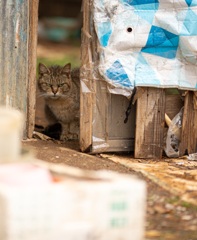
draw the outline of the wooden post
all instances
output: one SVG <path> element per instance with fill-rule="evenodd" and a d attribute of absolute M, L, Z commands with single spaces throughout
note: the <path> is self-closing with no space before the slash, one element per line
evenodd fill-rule
<path fill-rule="evenodd" d="M 135 151 L 135 158 L 161 158 L 163 150 L 164 144 L 163 138 L 164 134 L 165 116 L 165 89 L 149 88 L 143 88 L 143 94 L 138 98 L 137 102 L 136 125 Z"/>
<path fill-rule="evenodd" d="M 83 26 L 82 30 L 81 53 L 81 59 L 80 78 L 81 82 L 80 105 L 80 149 L 83 151 L 89 151 L 92 144 L 92 126 L 93 112 L 92 114 L 93 108 L 94 95 L 93 84 L 93 73 L 94 69 L 93 62 L 93 55 L 95 52 L 95 46 L 93 43 L 93 39 L 96 40 L 96 38 L 93 38 L 92 17 L 92 0 L 83 0 Z"/>
<path fill-rule="evenodd" d="M 83 0 L 83 27 L 82 32 L 81 55 L 81 61 L 82 63 L 80 71 L 81 88 L 80 101 L 80 149 L 83 151 L 90 151 L 94 153 L 112 151 L 129 151 L 133 150 L 135 117 L 135 106 L 132 107 L 132 111 L 129 117 L 127 124 L 124 124 L 125 115 L 129 102 L 126 97 L 111 94 L 108 89 L 108 84 L 100 74 L 98 69 L 99 65 L 100 50 L 99 47 L 98 38 L 95 31 L 93 19 L 93 0 Z"/>
<path fill-rule="evenodd" d="M 188 154 L 195 153 L 197 152 L 197 103 L 197 96 L 196 92 L 188 91 L 185 97 L 184 111 L 183 115 L 182 130 L 181 137 L 181 141 L 179 149 L 180 156 L 184 156 L 187 152 Z"/>
<path fill-rule="evenodd" d="M 37 50 L 37 36 L 38 16 L 38 6 L 39 0 L 29 0 L 29 34 L 28 55 L 28 93 L 27 114 L 27 137 L 31 138 L 34 129 L 35 119 L 35 112 L 36 92 L 36 70 Z"/>

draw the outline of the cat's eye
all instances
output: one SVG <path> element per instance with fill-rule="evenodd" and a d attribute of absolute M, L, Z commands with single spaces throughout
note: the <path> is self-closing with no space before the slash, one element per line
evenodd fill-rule
<path fill-rule="evenodd" d="M 42 83 L 42 86 L 45 87 L 51 87 L 52 85 L 48 83 Z"/>

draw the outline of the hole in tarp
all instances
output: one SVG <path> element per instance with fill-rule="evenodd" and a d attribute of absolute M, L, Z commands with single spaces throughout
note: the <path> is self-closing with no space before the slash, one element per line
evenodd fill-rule
<path fill-rule="evenodd" d="M 134 30 L 130 27 L 128 27 L 127 30 L 128 33 L 130 33 Z"/>

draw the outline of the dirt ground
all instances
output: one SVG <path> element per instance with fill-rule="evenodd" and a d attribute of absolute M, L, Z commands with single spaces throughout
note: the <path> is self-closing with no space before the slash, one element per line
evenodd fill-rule
<path fill-rule="evenodd" d="M 151 160 L 145 160 L 133 159 L 131 153 L 125 154 L 111 154 L 113 155 L 101 154 L 93 155 L 81 153 L 79 149 L 79 143 L 75 141 L 69 141 L 65 143 L 48 139 L 43 140 L 39 135 L 35 134 L 33 139 L 22 142 L 25 148 L 30 148 L 35 154 L 36 158 L 55 163 L 59 163 L 90 170 L 95 170 L 106 169 L 110 171 L 114 171 L 125 174 L 134 175 L 143 180 L 147 183 L 147 201 L 146 224 L 145 239 L 168 240 L 197 240 L 197 189 L 195 184 L 197 183 L 197 177 L 196 173 L 197 169 L 197 162 L 191 164 L 190 162 L 183 160 L 174 161 L 169 159 Z M 36 113 L 36 118 L 37 130 L 42 130 L 42 126 L 46 127 L 47 123 L 44 117 L 43 112 L 44 112 L 43 101 L 39 98 L 37 102 Z M 161 179 L 154 173 L 151 173 L 147 166 L 161 166 L 159 163 L 165 167 L 165 170 L 173 170 L 175 174 L 164 175 Z M 188 199 L 188 201 L 183 200 L 181 191 L 178 191 L 177 183 L 177 179 L 185 185 L 184 179 L 190 186 L 184 193 L 190 194 Z M 153 168 L 155 172 L 162 171 L 162 167 L 158 170 Z M 165 180 L 171 177 L 171 182 Z M 43 53 L 40 46 L 39 51 Z M 139 170 L 141 165 L 143 170 Z M 182 174 L 180 180 L 180 174 Z"/>
<path fill-rule="evenodd" d="M 197 206 L 181 200 L 181 197 L 173 194 L 158 185 L 142 174 L 134 171 L 130 168 L 114 162 L 98 154 L 97 156 L 81 153 L 79 150 L 78 142 L 73 142 L 61 143 L 57 141 L 33 139 L 32 140 L 24 141 L 23 146 L 30 149 L 34 152 L 36 157 L 39 159 L 55 163 L 59 163 L 90 170 L 98 170 L 105 169 L 111 171 L 115 171 L 124 174 L 135 175 L 147 183 L 147 202 L 146 225 L 145 239 L 170 240 L 197 240 Z M 121 155 L 123 157 L 129 157 L 132 164 L 133 159 L 129 156 Z M 119 158 L 120 154 L 113 154 Z M 141 161 L 147 161 L 146 159 Z"/>

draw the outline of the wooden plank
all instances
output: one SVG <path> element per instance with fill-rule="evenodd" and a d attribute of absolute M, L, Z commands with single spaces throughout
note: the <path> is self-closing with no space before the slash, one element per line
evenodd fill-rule
<path fill-rule="evenodd" d="M 178 114 L 181 109 L 184 105 L 184 102 L 182 98 L 181 99 L 181 95 L 177 90 L 177 93 L 173 93 L 173 89 L 169 89 L 166 89 L 165 92 L 166 92 L 165 103 L 166 101 L 165 106 L 165 112 L 169 117 L 171 120 L 176 116 L 174 115 Z M 171 90 L 171 94 L 170 91 L 170 90 Z"/>
<path fill-rule="evenodd" d="M 165 89 L 149 88 L 143 88 L 144 91 L 137 101 L 136 125 L 135 149 L 135 158 L 161 158 L 164 146 L 163 141 L 164 130 L 165 108 Z"/>
<path fill-rule="evenodd" d="M 106 81 L 98 80 L 100 81 L 96 81 L 97 90 L 96 91 L 96 103 L 94 107 L 94 117 L 93 134 L 92 151 L 93 153 L 102 152 L 115 152 L 134 151 L 135 122 L 135 106 L 132 107 L 130 115 L 127 123 L 125 124 L 124 122 L 126 115 L 125 113 L 129 105 L 129 101 L 126 97 L 119 95 L 114 94 L 110 94 L 108 90 Z"/>
<path fill-rule="evenodd" d="M 129 104 L 129 100 L 125 97 L 120 95 L 112 94 L 108 91 L 107 82 L 100 77 L 96 82 L 96 97 L 93 114 L 94 121 L 92 133 L 93 133 L 92 146 L 91 150 L 93 153 L 106 152 L 115 152 L 134 151 L 135 123 L 135 106 L 132 106 L 130 115 L 126 124 L 124 122 L 126 115 L 125 113 L 127 109 Z"/>
<path fill-rule="evenodd" d="M 136 113 L 136 105 L 132 105 L 130 115 L 129 115 L 127 123 L 123 123 L 126 117 L 126 111 L 129 105 L 130 101 L 125 96 L 113 94 L 110 94 L 110 102 L 106 105 L 108 105 L 108 127 L 109 139 L 114 140 L 112 139 L 120 140 L 120 145 L 122 145 L 121 142 L 124 139 L 126 142 L 126 139 L 134 139 L 135 135 L 135 131 Z M 124 146 L 127 148 L 130 146 Z M 130 150 L 135 150 L 131 148 L 130 148 Z"/>
<path fill-rule="evenodd" d="M 133 150 L 134 134 L 135 122 L 134 118 L 135 112 L 133 107 L 131 115 L 127 124 L 124 124 L 125 115 L 129 102 L 126 97 L 110 94 L 106 82 L 100 75 L 98 71 L 99 58 L 98 49 L 98 39 L 95 32 L 92 14 L 92 0 L 88 1 L 83 1 L 83 18 L 82 41 L 81 49 L 82 51 L 81 58 L 82 62 L 81 71 L 81 83 L 82 87 L 81 94 L 81 102 L 80 133 L 80 147 L 82 151 L 90 151 L 94 153 L 98 152 L 119 151 L 129 151 Z"/>
<path fill-rule="evenodd" d="M 94 71 L 93 61 L 95 50 L 95 44 L 92 42 L 96 39 L 94 36 L 94 30 L 92 27 L 93 24 L 91 0 L 83 0 L 83 26 L 82 31 L 81 54 L 81 59 L 80 78 L 81 82 L 80 103 L 80 147 L 81 151 L 89 151 L 91 147 L 92 143 L 92 127 L 93 115 L 92 115 L 94 100 L 94 92 L 95 94 L 94 85 L 93 71 Z"/>
<path fill-rule="evenodd" d="M 197 98 L 197 94 L 191 91 L 188 91 L 185 97 L 184 111 L 183 116 L 182 129 L 180 146 L 179 147 L 179 152 L 180 156 L 182 156 L 187 153 L 189 154 L 197 152 L 197 104 L 196 106 Z"/>
<path fill-rule="evenodd" d="M 171 120 L 179 113 L 181 109 L 184 105 L 184 101 L 182 95 L 181 97 L 181 93 L 179 93 L 177 89 L 165 89 L 166 94 L 165 101 L 165 112 Z M 164 146 L 166 145 L 166 141 L 168 130 L 169 128 L 167 124 L 165 124 L 164 135 Z"/>
<path fill-rule="evenodd" d="M 128 151 L 133 150 L 133 146 L 134 132 L 132 135 L 132 130 L 131 123 L 133 119 L 129 118 L 128 124 L 124 124 L 125 112 L 128 106 L 128 99 L 126 102 L 124 97 L 110 94 L 107 88 L 107 83 L 100 75 L 98 71 L 99 57 L 97 48 L 98 46 L 98 42 L 94 27 L 92 12 L 92 0 L 87 1 L 83 1 L 83 18 L 82 41 L 81 49 L 82 51 L 81 58 L 82 62 L 81 71 L 81 83 L 82 87 L 81 96 L 81 105 L 80 112 L 81 110 L 80 125 L 80 147 L 82 151 L 90 151 L 94 153 L 98 152 L 115 151 Z M 133 125 L 135 124 L 133 120 Z"/>
<path fill-rule="evenodd" d="M 24 114 L 26 118 L 27 115 L 27 105 L 28 73 L 28 43 L 29 21 L 28 23 L 29 15 L 29 1 L 13 0 L 4 0 L 0 2 L 0 44 L 0 99 L 0 105 L 4 105 L 12 107 L 21 110 Z M 26 129 L 26 124 L 24 127 L 24 138 L 27 134 Z"/>
<path fill-rule="evenodd" d="M 109 139 L 107 142 L 108 146 L 106 150 L 102 152 L 133 152 L 134 148 L 134 140 L 133 138 L 128 139 L 124 139 L 118 138 L 117 140 L 115 139 Z M 101 153 L 101 149 L 99 152 Z"/>
<path fill-rule="evenodd" d="M 109 147 L 108 141 L 109 135 L 108 137 L 107 120 L 107 116 L 108 118 L 107 112 L 109 100 L 109 93 L 107 90 L 106 86 L 106 82 L 101 80 L 97 80 L 99 81 L 96 81 L 96 95 L 95 104 L 93 107 L 93 115 L 94 123 L 92 127 L 92 147 L 91 151 L 94 153 L 99 152 L 105 152 Z"/>
<path fill-rule="evenodd" d="M 27 116 L 27 137 L 31 138 L 33 133 L 35 122 L 35 117 L 36 87 L 36 66 L 37 54 L 36 56 L 37 48 L 37 37 L 38 17 L 38 8 L 39 0 L 29 0 L 29 34 L 28 55 L 28 95 Z"/>

